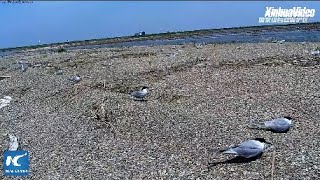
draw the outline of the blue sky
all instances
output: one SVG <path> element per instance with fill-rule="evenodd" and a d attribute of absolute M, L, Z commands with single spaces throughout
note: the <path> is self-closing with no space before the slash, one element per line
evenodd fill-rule
<path fill-rule="evenodd" d="M 199 2 L 181 1 L 171 2 L 167 1 L 151 2 L 144 1 L 136 2 L 121 2 L 99 1 L 94 2 L 84 1 L 58 1 L 52 2 L 46 1 L 21 4 L 14 4 L 0 3 L 0 48 L 12 47 L 30 45 L 41 43 L 48 43 L 65 41 L 80 40 L 130 35 L 142 30 L 148 33 L 155 33 L 171 31 L 178 31 L 217 28 L 242 26 L 259 25 L 258 18 L 264 16 L 266 6 L 280 7 L 282 8 L 303 7 L 316 9 L 316 16 L 312 19 L 308 19 L 314 21 L 320 21 L 319 2 L 291 1 L 285 2 L 247 1 L 218 1 L 220 2 L 208 1 Z"/>

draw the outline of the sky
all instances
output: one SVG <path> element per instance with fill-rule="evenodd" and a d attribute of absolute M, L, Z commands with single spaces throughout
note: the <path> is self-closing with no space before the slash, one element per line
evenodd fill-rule
<path fill-rule="evenodd" d="M 31 45 L 98 38 L 114 37 L 130 35 L 143 30 L 147 33 L 155 33 L 218 28 L 258 25 L 265 25 L 258 22 L 259 17 L 264 17 L 266 7 L 284 8 L 305 7 L 316 10 L 315 17 L 308 21 L 320 21 L 320 10 L 319 1 L 288 1 L 284 2 L 274 1 L 269 2 L 263 1 L 166 1 L 142 1 L 136 2 L 88 1 L 38 1 L 31 3 L 25 3 L 21 4 L 15 3 L 10 4 L 6 3 L 0 3 L 0 48 L 4 48 Z"/>

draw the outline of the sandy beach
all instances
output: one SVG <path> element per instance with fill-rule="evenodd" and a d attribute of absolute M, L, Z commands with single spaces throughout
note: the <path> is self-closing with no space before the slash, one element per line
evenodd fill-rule
<path fill-rule="evenodd" d="M 20 148 L 30 152 L 30 176 L 22 179 L 253 179 L 271 179 L 273 151 L 264 153 L 260 159 L 246 163 L 221 163 L 208 168 L 209 163 L 220 162 L 234 157 L 212 154 L 213 149 L 224 148 L 250 138 L 263 137 L 274 144 L 274 179 L 320 179 L 320 108 L 320 58 L 311 55 L 310 51 L 320 47 L 320 43 L 283 42 L 285 43 L 265 43 L 195 44 L 92 49 L 42 52 L 30 50 L 0 58 L 0 76 L 12 76 L 0 80 L 0 97 L 9 96 L 14 100 L 0 111 L 0 141 L 1 153 L 8 148 L 7 134 L 12 133 L 20 138 Z M 269 119 L 283 116 L 292 116 L 294 120 L 293 128 L 287 133 L 277 134 L 266 131 L 248 129 L 247 126 L 251 119 Z M 152 90 L 146 101 L 134 101 L 127 94 L 145 85 L 150 86 Z M 29 64 L 27 72 L 21 72 L 16 62 L 24 58 Z M 67 79 L 79 74 L 82 80 L 75 85 Z M 1 179 L 13 179 L 0 174 Z"/>

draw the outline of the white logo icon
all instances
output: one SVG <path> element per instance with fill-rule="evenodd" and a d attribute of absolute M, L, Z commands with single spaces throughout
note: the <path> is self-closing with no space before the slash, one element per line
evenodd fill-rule
<path fill-rule="evenodd" d="M 20 166 L 22 165 L 18 163 L 18 160 L 23 157 L 27 155 L 27 153 L 24 154 L 15 156 L 12 158 L 12 156 L 8 156 L 6 160 L 6 166 L 9 166 L 11 163 L 15 166 Z"/>

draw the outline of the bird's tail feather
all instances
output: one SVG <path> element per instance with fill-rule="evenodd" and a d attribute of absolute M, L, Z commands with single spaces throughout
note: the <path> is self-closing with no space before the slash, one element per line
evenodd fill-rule
<path fill-rule="evenodd" d="M 228 150 L 228 148 L 224 149 L 213 149 L 209 150 L 212 154 L 217 155 L 221 154 Z"/>
<path fill-rule="evenodd" d="M 264 122 L 251 121 L 248 126 L 250 129 L 266 129 L 266 127 L 264 123 Z"/>

